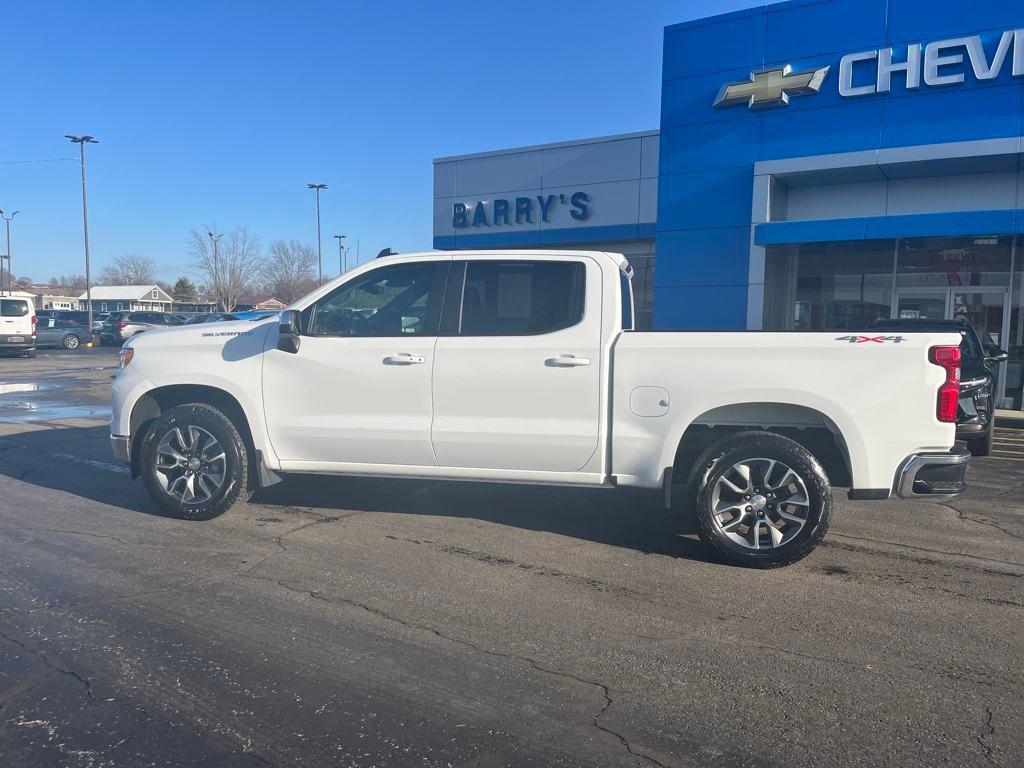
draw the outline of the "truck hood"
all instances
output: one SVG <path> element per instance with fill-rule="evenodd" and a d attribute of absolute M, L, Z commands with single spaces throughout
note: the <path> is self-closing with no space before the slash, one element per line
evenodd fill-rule
<path fill-rule="evenodd" d="M 225 375 L 240 362 L 258 357 L 263 353 L 268 334 L 277 327 L 276 317 L 256 322 L 230 321 L 147 331 L 129 339 L 123 347 L 135 350 L 131 366 L 144 376 L 158 380 L 177 379 L 201 379 L 204 374 Z"/>
<path fill-rule="evenodd" d="M 151 345 L 160 346 L 172 345 L 177 346 L 188 343 L 205 344 L 218 340 L 225 341 L 231 338 L 252 335 L 260 329 L 261 333 L 276 322 L 276 317 L 254 322 L 249 321 L 231 320 L 214 323 L 205 323 L 147 330 L 130 338 L 125 344 L 134 348 L 147 347 Z"/>

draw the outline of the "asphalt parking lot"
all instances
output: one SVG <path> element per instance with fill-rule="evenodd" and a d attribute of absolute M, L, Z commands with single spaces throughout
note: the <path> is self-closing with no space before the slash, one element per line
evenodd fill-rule
<path fill-rule="evenodd" d="M 971 463 L 971 490 L 953 504 L 838 502 L 831 535 L 811 557 L 786 569 L 760 573 L 710 562 L 681 511 L 664 512 L 652 494 L 360 479 L 291 479 L 211 523 L 165 519 L 109 453 L 106 421 L 117 350 L 101 348 L 0 360 L 0 766 L 1003 766 L 1024 765 L 1024 431 L 1000 429 L 997 455 Z"/>

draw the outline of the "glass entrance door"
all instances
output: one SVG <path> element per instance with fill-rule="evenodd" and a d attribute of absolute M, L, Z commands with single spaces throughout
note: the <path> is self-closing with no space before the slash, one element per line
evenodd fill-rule
<path fill-rule="evenodd" d="M 895 298 L 893 316 L 896 319 L 947 319 L 951 318 L 949 305 L 950 291 L 945 289 L 927 291 L 923 290 L 908 290 L 898 291 Z"/>
<path fill-rule="evenodd" d="M 986 343 L 1003 348 L 1007 339 L 1009 315 L 1009 293 L 1005 291 L 981 290 L 969 288 L 928 289 L 897 289 L 893 304 L 892 318 L 911 319 L 948 319 L 963 318 L 976 328 Z M 997 370 L 996 402 L 1004 399 L 1006 383 L 1006 365 L 1000 365 Z"/>

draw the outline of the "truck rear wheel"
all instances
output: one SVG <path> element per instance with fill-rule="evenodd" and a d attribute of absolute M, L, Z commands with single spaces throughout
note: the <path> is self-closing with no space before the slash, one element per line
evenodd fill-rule
<path fill-rule="evenodd" d="M 149 495 L 169 515 L 183 519 L 204 520 L 219 516 L 248 494 L 248 451 L 245 443 L 232 421 L 219 410 L 206 404 L 187 404 L 172 408 L 160 416 L 146 432 L 140 451 L 140 470 Z"/>
<path fill-rule="evenodd" d="M 701 538 L 725 560 L 737 565 L 766 568 L 787 565 L 806 557 L 825 536 L 831 520 L 832 496 L 830 482 L 818 460 L 800 444 L 785 437 L 765 432 L 746 432 L 732 435 L 711 446 L 703 455 L 698 465 L 701 469 L 697 487 L 697 522 Z"/>

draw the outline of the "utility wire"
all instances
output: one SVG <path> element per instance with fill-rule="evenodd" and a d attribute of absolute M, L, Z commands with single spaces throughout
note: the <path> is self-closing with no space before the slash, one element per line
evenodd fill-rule
<path fill-rule="evenodd" d="M 0 165 L 20 164 L 41 163 L 67 161 L 79 161 L 80 157 L 63 157 L 59 158 L 42 159 L 30 160 L 0 161 Z"/>

